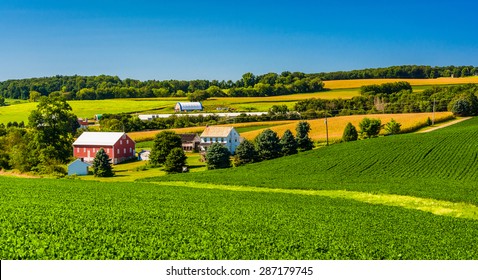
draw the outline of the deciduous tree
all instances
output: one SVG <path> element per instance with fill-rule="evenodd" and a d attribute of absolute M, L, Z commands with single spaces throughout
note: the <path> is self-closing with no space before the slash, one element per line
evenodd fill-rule
<path fill-rule="evenodd" d="M 162 131 L 156 135 L 150 155 L 150 163 L 153 165 L 160 165 L 164 164 L 168 155 L 172 149 L 177 148 L 181 148 L 182 144 L 181 139 L 179 135 L 172 131 Z"/>
<path fill-rule="evenodd" d="M 287 129 L 280 140 L 280 144 L 282 149 L 282 153 L 285 157 L 286 156 L 298 153 L 297 148 L 297 143 L 295 138 L 291 131 Z"/>
<path fill-rule="evenodd" d="M 253 143 L 246 139 L 241 143 L 239 145 L 235 151 L 234 162 L 236 166 L 238 166 L 259 161 L 259 157 L 257 152 Z"/>
<path fill-rule="evenodd" d="M 359 124 L 360 129 L 360 133 L 363 138 L 370 138 L 378 136 L 379 133 L 381 129 L 381 120 L 379 119 L 374 119 L 364 118 Z"/>

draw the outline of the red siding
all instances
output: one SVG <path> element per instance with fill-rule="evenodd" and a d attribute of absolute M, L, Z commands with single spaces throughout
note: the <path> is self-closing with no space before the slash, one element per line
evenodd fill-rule
<path fill-rule="evenodd" d="M 74 157 L 78 158 L 82 158 L 86 161 L 92 161 L 95 156 L 97 151 L 102 147 L 108 155 L 112 160 L 112 163 L 116 164 L 134 157 L 136 156 L 135 149 L 135 143 L 129 136 L 125 135 L 113 145 L 115 146 L 95 145 L 73 145 L 74 151 Z"/>

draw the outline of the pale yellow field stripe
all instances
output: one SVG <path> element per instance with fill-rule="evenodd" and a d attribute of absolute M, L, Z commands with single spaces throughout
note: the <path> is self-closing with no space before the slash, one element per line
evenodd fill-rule
<path fill-rule="evenodd" d="M 478 220 L 478 207 L 472 204 L 466 203 L 457 203 L 441 200 L 400 195 L 390 194 L 374 194 L 354 191 L 336 190 L 310 190 L 288 189 L 282 189 L 262 188 L 245 186 L 219 185 L 204 183 L 176 181 L 169 181 L 167 182 L 153 182 L 156 184 L 167 186 L 175 186 L 206 189 L 213 189 L 233 191 L 273 193 L 278 193 L 304 195 L 322 196 L 331 198 L 350 199 L 366 203 L 400 207 L 427 212 L 437 215 L 449 216 L 451 217 Z"/>

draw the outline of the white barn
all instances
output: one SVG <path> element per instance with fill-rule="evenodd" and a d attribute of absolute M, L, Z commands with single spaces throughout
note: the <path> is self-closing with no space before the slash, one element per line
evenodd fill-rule
<path fill-rule="evenodd" d="M 202 103 L 200 102 L 177 102 L 175 106 L 175 112 L 181 112 L 198 111 L 202 111 L 203 109 Z"/>
<path fill-rule="evenodd" d="M 207 148 L 214 143 L 220 143 L 224 146 L 233 154 L 238 146 L 242 141 L 242 139 L 239 134 L 234 127 L 212 126 L 208 126 L 203 132 L 200 136 L 200 152 L 206 152 Z"/>
<path fill-rule="evenodd" d="M 68 167 L 68 175 L 88 175 L 88 167 L 92 165 L 91 164 L 84 162 L 80 159 L 76 159 L 76 160 L 69 164 Z"/>

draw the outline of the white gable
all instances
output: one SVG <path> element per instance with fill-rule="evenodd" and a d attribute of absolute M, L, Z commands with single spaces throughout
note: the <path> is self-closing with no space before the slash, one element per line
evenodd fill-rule
<path fill-rule="evenodd" d="M 115 144 L 125 133 L 123 132 L 83 132 L 80 136 L 73 144 L 74 145 L 100 145 L 111 146 Z"/>

